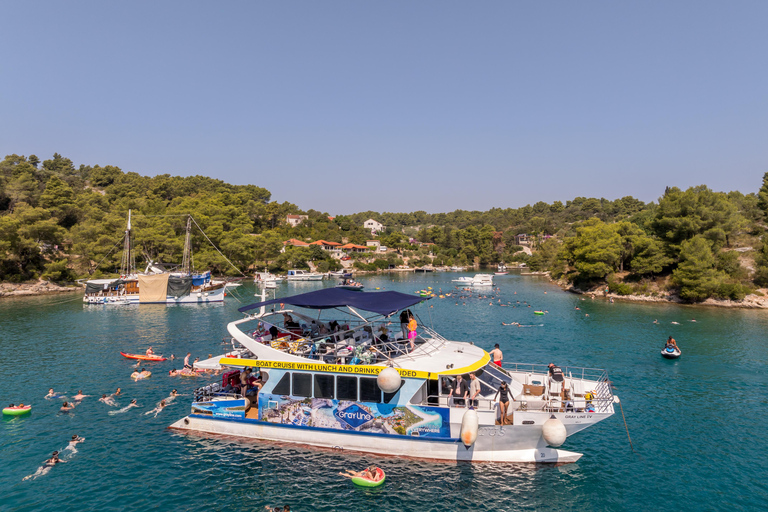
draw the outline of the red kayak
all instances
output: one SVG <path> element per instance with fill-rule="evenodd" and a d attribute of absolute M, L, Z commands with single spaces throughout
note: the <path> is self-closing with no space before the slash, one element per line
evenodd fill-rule
<path fill-rule="evenodd" d="M 143 360 L 154 361 L 164 361 L 168 359 L 159 355 L 151 355 L 131 354 L 120 352 L 122 356 L 131 359 Z"/>

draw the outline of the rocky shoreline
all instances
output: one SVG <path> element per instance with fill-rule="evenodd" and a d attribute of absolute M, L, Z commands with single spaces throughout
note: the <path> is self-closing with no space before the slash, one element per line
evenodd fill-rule
<path fill-rule="evenodd" d="M 47 281 L 41 280 L 34 283 L 0 283 L 0 298 L 9 297 L 13 297 L 32 296 L 83 291 L 83 288 L 79 286 L 61 286 Z"/>
<path fill-rule="evenodd" d="M 603 293 L 605 285 L 588 290 L 583 290 L 576 288 L 569 283 L 550 278 L 551 281 L 556 284 L 565 291 L 572 293 L 622 301 L 635 302 L 669 303 L 683 305 L 721 307 L 731 307 L 749 309 L 768 309 L 768 289 L 757 290 L 764 296 L 753 294 L 747 295 L 742 301 L 735 301 L 728 299 L 720 299 L 710 298 L 698 303 L 689 303 L 682 300 L 676 295 L 668 292 L 657 292 L 657 295 L 622 295 L 614 293 Z"/>

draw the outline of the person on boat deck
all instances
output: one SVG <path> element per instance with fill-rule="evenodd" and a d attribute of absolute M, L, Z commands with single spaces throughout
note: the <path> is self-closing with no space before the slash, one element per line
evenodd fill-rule
<path fill-rule="evenodd" d="M 415 340 L 417 336 L 417 332 L 416 331 L 417 327 L 417 323 L 415 318 L 411 317 L 409 321 L 407 326 L 408 330 L 408 337 L 410 349 L 412 352 L 415 348 Z"/>
<path fill-rule="evenodd" d="M 511 393 L 507 385 L 506 381 L 502 381 L 502 382 L 494 397 L 494 401 L 498 395 L 499 399 L 501 418 L 501 425 L 507 424 L 508 409 Z M 513 396 L 511 396 L 513 402 L 515 400 Z"/>
<path fill-rule="evenodd" d="M 383 342 L 387 342 L 388 340 L 388 328 L 385 324 L 381 324 L 380 328 L 379 329 L 379 334 L 378 339 Z"/>
<path fill-rule="evenodd" d="M 493 361 L 493 363 L 500 367 L 502 366 L 503 353 L 500 349 L 499 345 L 498 343 L 494 345 L 494 349 L 489 353 L 492 357 Z"/>
<path fill-rule="evenodd" d="M 549 370 L 548 371 L 550 378 L 556 382 L 564 382 L 564 374 L 561 368 L 557 366 L 552 363 L 548 365 Z"/>
<path fill-rule="evenodd" d="M 413 316 L 410 310 L 403 310 L 400 314 L 400 321 L 402 336 L 403 340 L 407 339 L 408 335 L 408 325 L 409 321 Z"/>
<path fill-rule="evenodd" d="M 329 329 L 328 329 L 324 323 L 320 323 L 318 330 L 318 334 L 321 335 L 326 335 L 330 333 Z"/>
<path fill-rule="evenodd" d="M 284 320 L 284 326 L 286 329 L 289 328 L 299 327 L 299 324 L 296 322 L 294 320 L 290 314 L 284 312 L 283 314 Z"/>
<path fill-rule="evenodd" d="M 269 329 L 269 332 L 271 336 L 271 339 L 274 340 L 278 338 L 279 332 L 276 326 L 272 325 Z"/>
<path fill-rule="evenodd" d="M 669 348 L 677 349 L 678 348 L 676 342 L 670 335 L 666 343 L 666 347 Z"/>
<path fill-rule="evenodd" d="M 191 366 L 189 364 L 189 359 L 191 356 L 191 352 L 188 352 L 184 359 L 184 368 L 191 368 Z"/>
<path fill-rule="evenodd" d="M 331 320 L 329 323 L 330 330 L 334 333 L 339 331 L 340 327 L 337 321 L 335 320 Z"/>
<path fill-rule="evenodd" d="M 455 406 L 466 406 L 466 399 L 469 393 L 468 388 L 466 383 L 463 379 L 462 375 L 457 375 L 452 391 L 451 395 Z"/>
<path fill-rule="evenodd" d="M 146 351 L 146 355 L 149 356 L 155 355 L 152 347 L 150 346 Z"/>
<path fill-rule="evenodd" d="M 470 407 L 478 407 L 478 402 L 477 398 L 481 391 L 480 381 L 477 378 L 474 372 L 469 373 L 470 379 L 470 384 L 469 388 L 470 398 Z"/>
<path fill-rule="evenodd" d="M 247 367 L 240 375 L 241 395 L 245 396 L 248 388 L 249 382 L 249 378 L 251 374 L 251 368 Z"/>

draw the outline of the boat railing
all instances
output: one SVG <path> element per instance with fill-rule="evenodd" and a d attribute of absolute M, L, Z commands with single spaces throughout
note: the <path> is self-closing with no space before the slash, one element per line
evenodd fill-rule
<path fill-rule="evenodd" d="M 524 385 L 524 389 L 538 388 L 541 397 L 531 400 L 537 402 L 541 400 L 546 402 L 561 401 L 566 409 L 577 410 L 592 409 L 596 412 L 613 412 L 613 393 L 611 384 L 607 373 L 604 369 L 566 366 L 563 369 L 565 380 L 560 384 L 549 377 L 548 365 L 524 363 L 505 363 L 502 371 L 519 383 Z"/>

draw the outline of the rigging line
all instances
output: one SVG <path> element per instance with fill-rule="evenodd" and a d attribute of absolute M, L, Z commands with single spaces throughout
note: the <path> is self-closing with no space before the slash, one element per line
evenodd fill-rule
<path fill-rule="evenodd" d="M 67 303 L 69 302 L 73 302 L 77 300 L 82 301 L 82 297 L 78 296 L 77 297 L 63 301 L 53 303 L 45 304 L 43 305 L 46 306 L 53 306 Z M 61 292 L 64 293 L 69 293 L 67 292 Z M 78 291 L 76 290 L 71 290 L 74 291 Z"/>
<path fill-rule="evenodd" d="M 623 410 L 623 406 L 621 400 L 619 400 L 620 409 L 622 414 L 622 417 L 624 421 L 625 429 L 626 430 L 631 449 L 632 449 L 633 453 L 636 453 L 634 449 L 628 429 L 626 421 Z"/>
<path fill-rule="evenodd" d="M 190 215 L 189 217 L 195 224 L 204 236 L 209 242 L 226 261 L 237 271 L 244 277 L 248 277 L 227 258 L 210 239 L 207 235 L 202 229 L 193 217 Z"/>
<path fill-rule="evenodd" d="M 117 241 L 106 255 L 97 263 L 96 268 L 98 268 L 101 264 L 112 252 L 118 244 L 124 241 L 126 235 L 125 234 L 122 238 Z M 93 275 L 93 273 L 92 269 L 91 271 L 90 269 L 89 274 Z"/>

